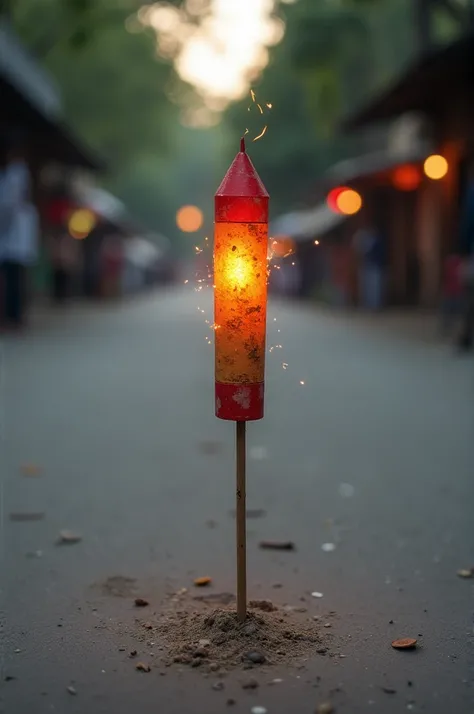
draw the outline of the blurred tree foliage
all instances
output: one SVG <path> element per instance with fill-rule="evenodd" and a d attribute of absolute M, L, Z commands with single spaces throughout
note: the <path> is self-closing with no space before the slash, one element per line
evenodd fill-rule
<path fill-rule="evenodd" d="M 166 99 L 164 89 L 172 74 L 172 68 L 157 57 L 155 36 L 142 30 L 132 14 L 137 8 L 137 3 L 131 0 L 16 0 L 11 4 L 11 14 L 14 27 L 30 49 L 52 73 L 58 83 L 63 100 L 67 120 L 90 145 L 104 156 L 112 170 L 119 170 L 144 152 L 164 152 L 170 140 L 169 130 L 174 108 Z"/>
<path fill-rule="evenodd" d="M 417 0 L 304 0 L 288 4 L 281 0 L 278 10 L 285 20 L 286 30 L 284 41 L 273 50 L 270 63 L 255 87 L 258 99 L 273 103 L 272 113 L 262 116 L 251 103 L 251 116 L 248 112 L 249 101 L 229 107 L 226 117 L 236 145 L 237 137 L 251 122 L 254 137 L 263 124 L 269 124 L 265 137 L 250 148 L 272 196 L 273 210 L 278 213 L 304 202 L 314 202 L 318 198 L 316 180 L 329 165 L 349 155 L 376 147 L 381 134 L 374 132 L 368 137 L 345 137 L 338 131 L 342 117 L 367 101 L 368 97 L 387 84 L 420 49 L 415 7 Z M 440 0 L 431 0 L 432 24 L 436 40 L 451 40 L 462 28 L 462 23 L 454 23 L 452 11 Z"/>

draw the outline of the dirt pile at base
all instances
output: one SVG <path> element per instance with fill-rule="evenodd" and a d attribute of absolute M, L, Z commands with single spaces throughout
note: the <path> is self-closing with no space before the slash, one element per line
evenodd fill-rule
<path fill-rule="evenodd" d="M 183 611 L 163 615 L 153 629 L 167 649 L 167 662 L 196 667 L 203 667 L 210 671 L 216 671 L 222 667 L 228 669 L 238 666 L 248 669 L 265 664 L 288 663 L 328 652 L 321 636 L 311 623 L 296 623 L 276 612 L 261 613 L 249 612 L 245 622 L 240 622 L 235 611 L 228 609 L 217 609 L 200 613 Z"/>

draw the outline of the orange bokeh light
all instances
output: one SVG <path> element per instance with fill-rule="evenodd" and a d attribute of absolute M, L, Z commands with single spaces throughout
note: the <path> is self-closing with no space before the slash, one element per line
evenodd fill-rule
<path fill-rule="evenodd" d="M 408 165 L 399 166 L 393 171 L 392 181 L 395 188 L 401 191 L 412 191 L 417 189 L 420 183 L 421 178 L 419 169 L 416 166 L 408 164 Z"/>
<path fill-rule="evenodd" d="M 203 217 L 203 212 L 197 206 L 189 205 L 185 205 L 179 209 L 176 215 L 176 224 L 181 231 L 190 233 L 198 231 L 202 227 L 204 218 Z"/>
<path fill-rule="evenodd" d="M 338 212 L 344 215 L 354 215 L 362 208 L 362 199 L 360 194 L 356 191 L 347 187 L 339 193 L 336 200 L 336 204 Z"/>
<path fill-rule="evenodd" d="M 425 175 L 429 178 L 433 180 L 439 180 L 445 177 L 448 171 L 449 166 L 447 160 L 441 155 L 433 154 L 426 159 L 424 163 L 424 169 Z"/>

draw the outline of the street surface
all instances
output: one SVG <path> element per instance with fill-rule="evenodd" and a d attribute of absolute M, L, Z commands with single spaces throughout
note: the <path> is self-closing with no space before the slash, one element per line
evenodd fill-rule
<path fill-rule="evenodd" d="M 137 643 L 120 632 L 120 621 L 134 622 L 133 596 L 108 597 L 99 585 L 114 576 L 136 578 L 139 591 L 157 612 L 167 593 L 192 586 L 195 576 L 210 575 L 214 591 L 235 591 L 234 578 L 234 427 L 213 417 L 213 351 L 204 320 L 211 317 L 210 300 L 178 288 L 110 306 L 85 306 L 39 316 L 25 336 L 2 338 L 1 399 L 3 509 L 1 579 L 4 634 L 0 710 L 8 714 L 216 714 L 228 711 L 243 714 L 260 705 L 271 714 L 313 714 L 320 703 L 331 701 L 337 714 L 416 712 L 470 714 L 474 711 L 473 668 L 473 580 L 457 577 L 457 569 L 473 567 L 474 441 L 474 363 L 416 329 L 403 330 L 395 319 L 352 316 L 295 304 L 275 303 L 269 308 L 269 346 L 282 344 L 267 355 L 266 419 L 248 426 L 248 508 L 266 510 L 263 516 L 248 520 L 249 596 L 269 598 L 279 605 L 307 606 L 308 616 L 321 615 L 338 656 L 315 656 L 302 669 L 279 667 L 253 671 L 261 687 L 243 692 L 240 671 L 228 674 L 224 691 L 215 691 L 198 670 L 165 668 L 146 651 L 139 658 L 153 664 L 150 674 L 137 672 L 127 653 Z M 258 548 L 260 539 L 294 541 L 296 552 L 269 552 Z M 394 651 L 389 644 L 398 637 L 416 637 L 420 646 L 413 652 Z M 55 545 L 62 528 L 82 534 L 81 543 Z M 45 514 L 40 520 L 10 520 L 30 513 Z M 267 686 L 275 676 L 284 682 Z"/>

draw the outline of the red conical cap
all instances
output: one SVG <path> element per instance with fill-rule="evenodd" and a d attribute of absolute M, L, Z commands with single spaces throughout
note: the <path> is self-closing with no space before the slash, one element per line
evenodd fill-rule
<path fill-rule="evenodd" d="M 226 174 L 215 195 L 215 222 L 237 222 L 264 223 L 268 222 L 268 210 L 269 196 L 245 149 L 245 141 L 242 137 L 240 150 Z"/>

